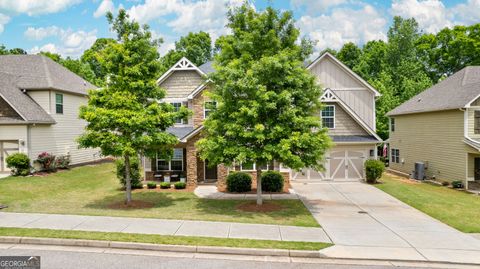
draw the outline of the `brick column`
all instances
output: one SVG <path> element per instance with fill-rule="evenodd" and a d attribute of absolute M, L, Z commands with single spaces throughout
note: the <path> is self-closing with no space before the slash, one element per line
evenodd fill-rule
<path fill-rule="evenodd" d="M 197 184 L 197 151 L 194 145 L 195 141 L 189 141 L 186 148 L 186 158 L 187 166 L 186 164 L 187 172 L 187 185 L 190 186 L 196 186 Z"/>

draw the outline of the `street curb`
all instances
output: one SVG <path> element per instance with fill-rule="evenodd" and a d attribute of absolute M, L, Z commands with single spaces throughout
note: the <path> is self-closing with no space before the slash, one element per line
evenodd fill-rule
<path fill-rule="evenodd" d="M 124 249 L 142 250 L 161 251 L 178 252 L 195 253 L 220 254 L 248 255 L 261 256 L 275 256 L 307 258 L 326 258 L 326 256 L 317 251 L 287 250 L 289 249 L 270 249 L 248 248 L 221 247 L 215 246 L 201 246 L 179 245 L 156 244 L 131 242 L 109 241 L 94 240 L 74 239 L 48 238 L 25 237 L 7 236 L 0 236 L 0 243 L 13 244 L 26 244 L 49 245 L 73 246 L 107 248 Z"/>

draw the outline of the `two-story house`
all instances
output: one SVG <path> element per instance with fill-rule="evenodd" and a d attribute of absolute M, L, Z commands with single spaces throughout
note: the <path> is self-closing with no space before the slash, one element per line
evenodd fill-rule
<path fill-rule="evenodd" d="M 0 173 L 9 173 L 5 160 L 8 155 L 17 152 L 26 153 L 33 162 L 41 152 L 48 152 L 55 155 L 70 155 L 71 164 L 78 164 L 91 162 L 100 157 L 98 149 L 79 149 L 77 144 L 76 139 L 83 131 L 86 123 L 78 118 L 79 106 L 88 102 L 87 91 L 96 87 L 49 58 L 41 55 L 6 55 L 0 57 Z"/>
<path fill-rule="evenodd" d="M 428 89 L 424 91 L 387 113 L 390 118 L 390 169 L 411 175 L 416 162 L 424 162 L 426 177 L 449 181 L 458 180 L 464 181 L 466 185 L 475 181 L 480 182 L 480 66 L 468 66 Z"/>
<path fill-rule="evenodd" d="M 325 90 L 321 99 L 325 105 L 323 110 L 318 112 L 318 116 L 322 119 L 323 125 L 327 127 L 335 145 L 329 152 L 327 156 L 326 170 L 319 172 L 309 168 L 299 172 L 293 171 L 277 163 L 271 164 L 264 168 L 280 170 L 287 180 L 359 180 L 364 178 L 364 161 L 368 158 L 376 158 L 376 145 L 382 140 L 375 134 L 375 98 L 380 94 L 361 78 L 330 54 L 326 52 L 306 67 L 317 77 L 319 82 Z M 179 142 L 175 149 L 171 160 L 155 159 L 145 159 L 145 176 L 147 180 L 160 179 L 167 174 L 177 178 L 181 174 L 185 174 L 189 185 L 195 185 L 200 182 L 217 182 L 222 183 L 230 170 L 239 170 L 253 172 L 256 164 L 248 163 L 229 168 L 222 165 L 213 168 L 199 158 L 195 146 L 196 141 L 200 138 L 204 120 L 215 105 L 203 93 L 209 89 L 209 84 L 205 82 L 204 76 L 214 71 L 210 62 L 198 67 L 184 57 L 158 79 L 158 84 L 167 91 L 166 97 L 163 101 L 172 103 L 175 107 L 185 106 L 192 110 L 193 115 L 187 119 L 179 119 L 176 125 L 167 130 L 178 137 Z"/>

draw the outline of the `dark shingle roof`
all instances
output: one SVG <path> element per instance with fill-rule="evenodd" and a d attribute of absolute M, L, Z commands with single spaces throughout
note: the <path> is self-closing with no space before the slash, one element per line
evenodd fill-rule
<path fill-rule="evenodd" d="M 52 124 L 56 121 L 27 94 L 22 92 L 21 89 L 16 86 L 17 81 L 17 77 L 15 76 L 3 73 L 0 73 L 0 97 L 4 99 L 8 104 L 12 106 L 23 119 L 23 121 L 18 119 L 7 119 L 5 118 L 0 121 L 0 123 L 18 123 L 22 122 L 31 123 L 39 123 Z"/>
<path fill-rule="evenodd" d="M 66 68 L 47 57 L 40 55 L 5 55 L 0 57 L 0 72 L 17 76 L 16 86 L 22 89 L 34 90 L 37 89 L 53 89 L 78 94 L 86 95 L 88 90 L 97 88 Z"/>
<path fill-rule="evenodd" d="M 480 95 L 480 66 L 468 66 L 456 73 L 419 94 L 387 113 L 388 116 L 435 111 L 463 108 Z"/>
<path fill-rule="evenodd" d="M 194 127 L 188 126 L 184 127 L 171 127 L 166 130 L 169 133 L 174 135 L 179 139 L 181 139 L 190 133 L 194 130 Z"/>
<path fill-rule="evenodd" d="M 205 74 L 209 74 L 215 71 L 215 69 L 213 67 L 213 61 L 209 61 L 205 63 L 200 66 L 199 65 L 199 69 L 205 73 Z"/>
<path fill-rule="evenodd" d="M 333 135 L 331 137 L 334 143 L 335 142 L 380 142 L 373 136 L 355 135 L 339 136 Z"/>

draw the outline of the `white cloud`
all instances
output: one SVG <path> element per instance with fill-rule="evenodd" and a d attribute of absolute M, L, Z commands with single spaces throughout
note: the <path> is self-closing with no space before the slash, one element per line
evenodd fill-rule
<path fill-rule="evenodd" d="M 103 0 L 96 10 L 93 15 L 96 18 L 98 18 L 105 15 L 108 12 L 114 12 L 115 9 L 114 4 L 112 0 Z"/>
<path fill-rule="evenodd" d="M 44 14 L 55 13 L 64 10 L 69 7 L 73 5 L 81 2 L 83 0 L 0 0 L 0 9 L 8 13 L 12 13 L 16 14 L 20 13 L 24 13 L 30 16 Z"/>
<path fill-rule="evenodd" d="M 372 5 L 363 5 L 360 9 L 342 8 L 337 8 L 332 10 L 331 14 L 327 15 L 325 14 L 315 17 L 308 15 L 302 17 L 297 21 L 297 25 L 301 30 L 302 34 L 305 34 L 313 40 L 318 41 L 316 45 L 316 50 L 319 51 L 328 48 L 338 49 L 348 42 L 352 42 L 358 44 L 362 44 L 370 40 L 379 39 L 386 40 L 385 34 L 387 21 Z"/>
<path fill-rule="evenodd" d="M 459 4 L 452 8 L 454 15 L 455 13 L 456 19 L 456 23 L 467 24 L 467 25 L 472 24 L 478 23 L 480 20 L 480 0 L 469 0 L 465 3 Z"/>
<path fill-rule="evenodd" d="M 449 27 L 453 25 L 452 18 L 453 20 L 453 13 L 448 11 L 442 2 L 435 0 L 427 0 L 423 1 L 413 0 L 398 0 L 393 2 L 392 3 L 392 14 L 401 16 L 406 18 L 410 18 L 412 17 L 416 19 L 420 27 L 428 32 L 433 33 L 437 32 L 441 29 L 445 27 Z"/>
<path fill-rule="evenodd" d="M 331 7 L 337 6 L 345 3 L 349 1 L 347 0 L 291 0 L 291 5 L 295 8 L 299 8 L 304 7 L 306 12 L 310 14 L 314 12 L 324 12 L 328 10 Z"/>
<path fill-rule="evenodd" d="M 4 30 L 4 28 L 5 24 L 6 24 L 10 21 L 10 17 L 0 13 L 0 32 L 1 34 Z"/>
<path fill-rule="evenodd" d="M 74 31 L 70 29 L 66 29 L 66 30 L 56 26 L 43 27 L 37 28 L 29 27 L 24 34 L 28 37 L 36 40 L 40 40 L 49 36 L 55 36 L 59 38 L 60 44 L 49 43 L 42 46 L 36 46 L 31 49 L 29 53 L 37 53 L 41 51 L 47 51 L 61 54 L 63 56 L 77 57 L 81 55 L 83 51 L 91 47 L 97 38 L 97 30 L 95 30 L 88 32 L 82 30 L 78 31 Z"/>

